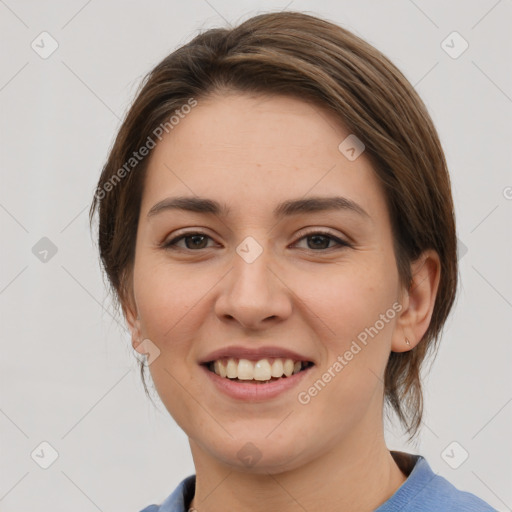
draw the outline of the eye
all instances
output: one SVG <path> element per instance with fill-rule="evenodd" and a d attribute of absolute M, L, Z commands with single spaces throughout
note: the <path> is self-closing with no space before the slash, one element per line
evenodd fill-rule
<path fill-rule="evenodd" d="M 350 247 L 351 245 L 343 240 L 339 238 L 334 236 L 328 232 L 322 231 L 314 231 L 305 234 L 298 240 L 306 240 L 310 239 L 312 243 L 307 243 L 306 249 L 310 249 L 315 251 L 322 250 L 338 248 L 343 247 Z M 331 242 L 335 242 L 336 246 L 330 246 Z M 297 241 L 295 245 L 298 243 Z"/>
<path fill-rule="evenodd" d="M 200 232 L 192 232 L 190 233 L 183 234 L 169 241 L 162 244 L 162 247 L 170 249 L 184 249 L 186 250 L 203 249 L 207 248 L 205 241 L 212 238 L 204 233 Z M 183 240 L 185 244 L 184 247 L 177 244 Z"/>

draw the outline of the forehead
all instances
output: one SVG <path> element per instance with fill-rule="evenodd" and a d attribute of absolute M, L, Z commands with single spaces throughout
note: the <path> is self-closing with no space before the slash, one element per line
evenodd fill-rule
<path fill-rule="evenodd" d="M 364 153 L 351 162 L 338 147 L 350 134 L 333 114 L 318 106 L 290 96 L 266 96 L 231 93 L 223 96 L 216 95 L 201 101 L 165 135 L 152 152 L 147 172 L 142 208 L 146 213 L 154 203 L 171 195 L 206 196 L 231 205 L 234 211 L 240 208 L 257 213 L 262 207 L 268 209 L 288 198 L 306 197 L 310 195 L 343 195 L 357 202 L 372 215 L 379 215 L 385 206 L 383 194 L 370 162 Z"/>

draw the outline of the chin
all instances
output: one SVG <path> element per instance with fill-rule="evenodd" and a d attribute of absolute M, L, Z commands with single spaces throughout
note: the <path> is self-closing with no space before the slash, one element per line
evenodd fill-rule
<path fill-rule="evenodd" d="M 307 447 L 297 445 L 293 440 L 284 444 L 282 439 L 270 440 L 263 437 L 254 436 L 253 440 L 248 440 L 249 436 L 245 435 L 243 441 L 230 439 L 224 450 L 220 451 L 218 444 L 214 449 L 210 449 L 210 455 L 223 464 L 235 471 L 256 474 L 277 474 L 296 469 L 308 461 Z M 290 439 L 297 439 L 298 436 L 291 436 Z"/>

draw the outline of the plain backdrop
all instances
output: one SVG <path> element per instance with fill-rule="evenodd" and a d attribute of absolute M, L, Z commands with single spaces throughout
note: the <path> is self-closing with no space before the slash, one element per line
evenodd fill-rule
<path fill-rule="evenodd" d="M 387 425 L 386 436 L 390 448 L 423 454 L 434 470 L 460 488 L 477 494 L 502 512 L 512 510 L 512 448 L 511 315 L 512 311 L 511 246 L 512 177 L 510 167 L 512 88 L 510 27 L 512 8 L 510 0 L 452 1 L 394 0 L 303 1 L 299 0 L 239 1 L 229 0 L 149 1 L 91 0 L 55 1 L 1 0 L 0 5 L 1 64 L 0 68 L 1 184 L 0 195 L 1 255 L 0 292 L 1 319 L 0 414 L 0 511 L 9 512 L 29 510 L 134 511 L 163 500 L 183 478 L 194 472 L 187 439 L 158 400 L 156 409 L 145 397 L 127 333 L 112 307 L 99 268 L 97 251 L 88 227 L 88 209 L 95 185 L 113 138 L 143 76 L 165 56 L 203 29 L 239 22 L 261 12 L 289 9 L 319 15 L 346 27 L 376 46 L 400 68 L 422 96 L 438 129 L 451 172 L 458 227 L 461 286 L 456 304 L 446 326 L 438 357 L 425 380 L 425 418 L 419 443 L 406 444 L 396 424 Z"/>

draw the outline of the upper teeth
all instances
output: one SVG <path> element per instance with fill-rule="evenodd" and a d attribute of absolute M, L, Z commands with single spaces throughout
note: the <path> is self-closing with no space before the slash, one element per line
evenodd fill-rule
<path fill-rule="evenodd" d="M 231 358 L 227 359 L 213 361 L 213 371 L 218 375 L 232 379 L 237 378 L 241 380 L 251 380 L 266 381 L 271 379 L 271 377 L 279 378 L 284 375 L 288 377 L 300 371 L 302 367 L 302 362 L 289 359 L 274 358 L 270 360 L 268 359 L 261 359 L 256 362 L 251 361 L 247 359 L 238 359 Z"/>

